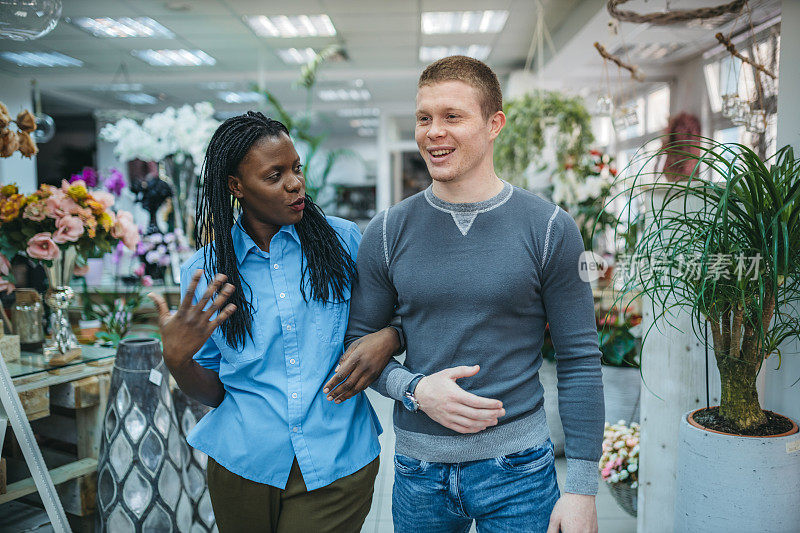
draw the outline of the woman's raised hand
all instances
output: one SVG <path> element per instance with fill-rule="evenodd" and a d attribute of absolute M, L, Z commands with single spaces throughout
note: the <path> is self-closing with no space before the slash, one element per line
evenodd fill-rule
<path fill-rule="evenodd" d="M 177 312 L 171 314 L 168 306 L 162 295 L 154 292 L 147 295 L 154 301 L 158 314 L 159 327 L 162 339 L 164 361 L 171 370 L 180 366 L 191 360 L 195 354 L 209 338 L 215 329 L 234 313 L 236 306 L 232 304 L 225 305 L 226 300 L 234 293 L 234 286 L 226 282 L 227 278 L 224 274 L 217 274 L 197 304 L 191 304 L 199 281 L 204 271 L 198 268 L 194 273 Z M 221 308 L 223 308 L 212 321 L 211 316 Z M 213 296 L 213 301 L 206 307 Z"/>

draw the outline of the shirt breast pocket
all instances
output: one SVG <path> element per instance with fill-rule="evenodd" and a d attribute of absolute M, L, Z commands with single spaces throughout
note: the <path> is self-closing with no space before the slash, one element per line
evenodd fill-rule
<path fill-rule="evenodd" d="M 265 341 L 263 332 L 260 325 L 254 315 L 252 325 L 252 339 L 246 333 L 244 345 L 240 345 L 236 347 L 229 345 L 221 327 L 217 327 L 212 334 L 212 338 L 219 349 L 223 361 L 233 366 L 237 366 L 241 364 L 261 358 L 265 350 Z"/>
<path fill-rule="evenodd" d="M 324 302 L 314 299 L 309 302 L 309 307 L 314 316 L 316 334 L 321 342 L 330 343 L 338 344 L 343 342 L 348 316 L 351 294 L 350 287 L 346 287 L 343 293 L 343 298 L 332 301 Z"/>

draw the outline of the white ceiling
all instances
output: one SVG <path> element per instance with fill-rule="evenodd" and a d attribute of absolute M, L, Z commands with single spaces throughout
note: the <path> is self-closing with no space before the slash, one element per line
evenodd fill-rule
<path fill-rule="evenodd" d="M 150 113 L 168 106 L 209 100 L 223 114 L 234 114 L 255 107 L 251 104 L 228 104 L 218 99 L 216 90 L 201 87 L 205 82 L 232 83 L 231 89 L 247 90 L 258 84 L 272 92 L 292 111 L 305 107 L 306 92 L 293 87 L 301 67 L 284 64 L 273 51 L 278 48 L 309 46 L 318 49 L 336 42 L 344 47 L 348 61 L 324 65 L 318 76 L 317 89 L 347 87 L 360 78 L 373 97 L 366 105 L 398 114 L 412 113 L 416 79 L 425 65 L 418 60 L 419 46 L 485 44 L 493 48 L 487 60 L 503 81 L 509 73 L 523 67 L 537 22 L 537 1 L 525 0 L 237 0 L 64 0 L 62 17 L 91 17 L 150 16 L 177 35 L 174 39 L 103 39 L 95 37 L 62 20 L 46 37 L 25 43 L 0 39 L 0 51 L 57 51 L 84 61 L 84 67 L 25 68 L 0 60 L 0 73 L 38 79 L 49 114 L 80 113 L 105 109 L 129 109 Z M 594 87 L 602 77 L 602 62 L 591 44 L 598 39 L 613 52 L 621 46 L 678 43 L 680 48 L 660 60 L 632 57 L 654 80 L 667 71 L 667 65 L 699 54 L 715 45 L 715 29 L 679 26 L 663 27 L 623 24 L 616 36 L 609 34 L 605 0 L 544 0 L 545 22 L 553 36 L 557 54 L 548 53 L 543 76 L 549 84 L 574 91 Z M 421 35 L 420 12 L 505 9 L 511 11 L 504 29 L 500 34 Z M 241 18 L 246 15 L 323 14 L 329 15 L 338 33 L 332 38 L 258 38 Z M 181 48 L 201 49 L 217 60 L 215 66 L 187 67 L 153 67 L 130 54 L 131 49 Z M 130 105 L 117 100 L 115 93 L 92 90 L 93 86 L 113 83 L 142 83 L 144 92 L 160 97 L 158 105 Z M 640 11 L 663 9 L 665 0 L 634 0 L 623 7 Z M 750 0 L 756 17 L 779 8 L 780 0 Z M 313 109 L 333 116 L 334 109 L 365 104 L 323 103 L 314 95 Z M 714 4 L 720 0 L 669 0 L 672 9 Z M 331 119 L 328 126 L 342 133 L 348 130 L 347 119 Z M 122 65 L 128 76 L 119 73 Z"/>
<path fill-rule="evenodd" d="M 158 0 L 64 0 L 62 17 L 93 17 L 150 16 L 176 34 L 175 39 L 99 39 L 62 20 L 51 33 L 38 40 L 26 42 L 0 40 L 0 50 L 21 51 L 57 51 L 84 61 L 84 67 L 24 68 L 0 60 L 0 71 L 14 75 L 36 77 L 53 112 L 130 107 L 147 113 L 171 105 L 210 99 L 218 110 L 234 112 L 249 106 L 226 104 L 216 98 L 216 90 L 204 89 L 200 84 L 210 82 L 229 82 L 239 89 L 248 89 L 259 83 L 274 93 L 290 108 L 303 107 L 306 93 L 292 88 L 301 67 L 282 63 L 273 50 L 277 48 L 312 46 L 318 50 L 331 43 L 341 43 L 349 57 L 349 61 L 325 65 L 318 76 L 318 88 L 348 86 L 354 79 L 362 79 L 374 97 L 369 105 L 387 107 L 413 105 L 416 78 L 424 66 L 418 59 L 419 45 L 489 44 L 493 48 L 487 62 L 502 75 L 523 65 L 536 21 L 536 4 L 531 0 L 418 0 L 295 0 L 291 2 L 256 0 L 197 0 L 181 2 Z M 477 10 L 489 9 L 506 9 L 511 12 L 503 32 L 499 34 L 445 35 L 421 35 L 419 14 L 424 11 Z M 287 15 L 328 13 L 337 31 L 335 37 L 282 39 L 257 37 L 241 18 L 245 15 Z M 218 61 L 214 66 L 190 67 L 154 67 L 132 56 L 131 49 L 181 48 L 202 49 Z M 160 96 L 159 105 L 131 106 L 118 101 L 113 93 L 92 91 L 91 86 L 113 82 L 144 83 L 144 92 Z M 578 0 L 545 0 L 547 25 L 558 28 Z M 315 109 L 336 108 L 343 104 L 326 104 L 316 100 Z M 189 6 L 187 11 L 176 11 L 168 6 L 175 4 Z M 124 64 L 128 80 L 117 72 Z"/>

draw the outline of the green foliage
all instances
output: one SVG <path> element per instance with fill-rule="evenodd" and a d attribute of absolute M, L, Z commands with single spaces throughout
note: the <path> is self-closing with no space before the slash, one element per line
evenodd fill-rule
<path fill-rule="evenodd" d="M 104 330 L 97 333 L 96 337 L 116 347 L 122 339 L 126 338 L 133 324 L 132 321 L 134 313 L 138 310 L 144 301 L 145 297 L 142 291 L 143 287 L 140 281 L 129 290 L 112 293 L 99 293 L 95 292 L 94 297 L 99 303 L 93 301 L 85 278 L 78 278 L 82 281 L 84 306 L 83 313 L 83 318 L 87 320 L 99 320 Z M 136 329 L 141 329 L 145 326 L 139 325 Z"/>
<path fill-rule="evenodd" d="M 497 173 L 506 180 L 521 186 L 526 186 L 524 172 L 531 163 L 543 166 L 541 152 L 545 146 L 545 130 L 550 124 L 556 127 L 556 153 L 558 168 L 562 168 L 567 162 L 576 159 L 587 151 L 593 139 L 591 128 L 591 117 L 580 97 L 569 97 L 557 92 L 545 91 L 539 91 L 505 102 L 504 109 L 507 120 L 505 127 L 495 141 L 494 150 L 494 162 Z"/>
<path fill-rule="evenodd" d="M 800 303 L 800 162 L 789 145 L 764 161 L 749 147 L 735 143 L 720 143 L 711 139 L 699 137 L 672 143 L 657 151 L 639 154 L 630 167 L 643 169 L 626 178 L 624 192 L 631 206 L 637 198 L 649 204 L 649 213 L 634 251 L 638 259 L 647 258 L 650 269 L 637 269 L 624 283 L 623 294 L 633 291 L 640 292 L 651 300 L 653 316 L 672 325 L 677 312 L 691 312 L 694 333 L 703 341 L 702 325 L 708 322 L 713 336 L 715 357 L 721 372 L 735 372 L 742 381 L 753 383 L 765 358 L 773 353 L 781 356 L 779 346 L 783 341 L 800 335 L 800 321 L 789 313 Z M 694 170 L 686 181 L 647 183 L 648 163 L 664 154 L 667 149 L 694 163 Z M 743 414 L 739 428 L 750 423 Z"/>

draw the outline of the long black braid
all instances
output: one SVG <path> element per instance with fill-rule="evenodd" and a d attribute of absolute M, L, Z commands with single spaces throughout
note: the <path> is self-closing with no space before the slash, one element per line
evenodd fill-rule
<path fill-rule="evenodd" d="M 230 347 L 244 345 L 246 335 L 252 336 L 253 307 L 251 303 L 253 289 L 240 277 L 231 234 L 236 215 L 242 208 L 228 190 L 228 175 L 238 175 L 239 164 L 256 141 L 289 133 L 283 123 L 251 111 L 224 121 L 212 136 L 205 156 L 202 187 L 198 188 L 195 237 L 198 248 L 209 243 L 204 256 L 204 270 L 209 283 L 215 273 L 224 273 L 236 290 L 227 302 L 236 304 L 236 311 L 220 326 Z M 310 297 L 324 303 L 343 299 L 349 283 L 357 277 L 354 262 L 340 240 L 339 236 L 328 223 L 322 210 L 306 194 L 303 218 L 295 226 L 300 240 L 302 255 L 301 293 L 307 302 L 306 285 L 310 285 Z M 247 287 L 250 296 L 246 298 L 243 285 Z"/>

